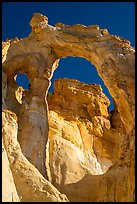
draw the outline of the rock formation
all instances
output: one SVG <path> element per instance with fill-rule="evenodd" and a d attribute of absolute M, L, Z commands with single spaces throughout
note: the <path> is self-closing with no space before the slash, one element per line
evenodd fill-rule
<path fill-rule="evenodd" d="M 3 166 L 2 173 L 3 177 L 2 184 L 3 202 L 7 201 L 14 202 L 18 201 L 23 202 L 41 201 L 58 202 L 78 201 L 99 202 L 116 202 L 123 201 L 130 202 L 135 201 L 135 154 L 134 156 L 135 148 L 134 144 L 135 140 L 134 127 L 135 103 L 135 83 L 134 79 L 135 71 L 135 49 L 130 46 L 130 42 L 122 38 L 115 35 L 110 35 L 106 29 L 101 29 L 95 25 L 90 26 L 78 25 L 69 26 L 59 23 L 54 26 L 49 26 L 47 17 L 37 13 L 33 17 L 30 23 L 32 30 L 28 38 L 8 40 L 2 43 L 2 115 L 3 150 L 2 157 Z M 50 81 L 54 72 L 58 65 L 59 59 L 67 56 L 82 57 L 90 61 L 96 68 L 99 75 L 103 80 L 114 100 L 114 109 L 111 113 L 108 109 L 109 103 L 108 98 L 103 94 L 101 86 L 93 84 L 85 84 L 76 80 L 68 79 L 59 79 L 55 82 L 54 89 L 54 93 L 47 93 L 51 83 Z M 16 84 L 16 75 L 19 73 L 26 73 L 30 82 L 30 90 L 25 90 Z M 10 188 L 6 188 L 7 184 Z"/>

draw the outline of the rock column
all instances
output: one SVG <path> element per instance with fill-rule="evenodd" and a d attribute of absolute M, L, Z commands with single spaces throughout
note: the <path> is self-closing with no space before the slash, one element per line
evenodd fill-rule
<path fill-rule="evenodd" d="M 20 110 L 19 119 L 19 126 L 18 139 L 22 149 L 23 153 L 30 162 L 41 172 L 44 177 L 46 177 L 45 162 L 45 157 L 46 153 L 45 153 L 48 131 L 48 130 L 47 109 L 45 99 L 46 91 L 48 87 L 48 80 L 38 78 L 34 78 L 33 82 L 32 83 L 31 88 L 28 93 L 23 100 L 23 103 Z"/>

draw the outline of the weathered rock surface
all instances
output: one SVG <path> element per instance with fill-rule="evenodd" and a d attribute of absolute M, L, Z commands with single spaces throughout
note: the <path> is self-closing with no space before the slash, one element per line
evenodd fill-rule
<path fill-rule="evenodd" d="M 42 175 L 25 157 L 22 153 L 22 151 L 19 144 L 17 140 L 17 133 L 18 129 L 17 118 L 15 114 L 11 111 L 5 110 L 3 112 L 3 141 L 10 164 L 10 166 L 14 180 L 15 185 L 21 202 L 42 202 L 51 201 L 51 202 L 55 201 L 56 202 L 67 201 L 67 200 L 66 196 L 61 194 L 50 182 L 45 179 Z M 3 202 L 7 201 L 8 197 L 8 196 L 9 196 L 9 202 L 11 197 L 7 194 L 7 188 L 5 189 L 3 185 L 3 187 L 3 193 L 7 198 L 3 197 Z M 13 183 L 9 184 L 8 188 L 13 190 L 13 194 L 14 193 Z M 3 171 L 3 175 L 4 177 L 6 171 L 4 168 Z M 3 158 L 3 163 L 5 160 L 3 156 Z M 4 184 L 5 180 L 3 180 Z M 15 199 L 12 201 L 16 201 Z"/>
<path fill-rule="evenodd" d="M 119 190 L 117 191 L 118 195 L 118 199 L 124 199 L 121 201 L 126 201 L 126 191 L 124 188 L 124 193 L 120 193 L 119 184 L 121 187 L 124 181 L 123 170 L 128 177 L 126 165 L 124 168 L 120 166 L 115 167 L 116 163 L 115 162 L 118 155 L 119 147 L 118 139 L 119 133 L 116 129 L 112 127 L 110 120 L 111 114 L 108 109 L 109 101 L 103 93 L 100 85 L 89 84 L 85 84 L 76 80 L 68 79 L 60 79 L 54 82 L 54 94 L 49 93 L 48 99 L 49 109 L 49 141 L 48 139 L 49 156 L 47 166 L 49 179 L 52 183 L 55 186 L 62 192 L 66 194 L 70 201 L 91 201 L 89 202 L 98 201 L 110 201 L 117 200 L 117 196 L 115 199 L 114 190 L 112 193 L 109 186 L 115 185 Z M 116 182 L 113 176 L 119 180 L 119 174 L 121 174 L 122 181 Z M 134 173 L 131 174 L 134 178 Z M 109 193 L 108 197 L 105 196 Z"/>
<path fill-rule="evenodd" d="M 2 174 L 3 172 L 2 179 L 2 202 L 19 202 L 20 200 L 18 196 L 16 188 L 14 182 L 11 170 L 9 165 L 9 161 L 8 160 L 6 151 L 4 147 L 3 142 L 2 143 Z"/>
<path fill-rule="evenodd" d="M 111 139 L 107 140 L 103 134 L 103 130 L 104 128 L 109 130 L 110 128 L 109 114 L 107 109 L 109 102 L 105 95 L 102 92 L 100 85 L 92 85 L 85 84 L 75 80 L 65 79 L 60 79 L 55 82 L 54 91 L 54 95 L 50 97 L 48 101 L 49 107 L 49 159 L 51 172 L 52 176 L 52 180 L 58 180 L 58 183 L 62 183 L 64 178 L 64 184 L 73 183 L 79 181 L 83 176 L 89 172 L 94 175 L 102 174 L 105 173 L 112 164 L 112 157 L 116 138 Z"/>
<path fill-rule="evenodd" d="M 2 119 L 3 125 L 3 143 L 4 145 L 3 162 L 6 167 L 7 171 L 3 168 L 3 186 L 9 181 L 9 191 L 3 187 L 3 202 L 8 200 L 14 202 L 19 200 L 27 202 L 38 201 L 53 201 L 57 202 L 68 201 L 113 202 L 124 201 L 129 202 L 135 201 L 135 175 L 134 152 L 135 148 L 134 143 L 135 139 L 134 128 L 135 100 L 134 84 L 135 64 L 135 49 L 130 46 L 130 42 L 124 39 L 114 35 L 110 35 L 106 29 L 101 29 L 95 25 L 91 26 L 77 25 L 70 26 L 59 23 L 54 26 L 48 25 L 48 18 L 40 14 L 35 14 L 30 23 L 32 30 L 31 34 L 27 38 L 10 40 L 2 43 L 2 99 L 3 115 Z M 115 106 L 113 112 L 108 112 L 109 101 L 103 93 L 99 85 L 90 84 L 85 84 L 75 80 L 65 79 L 60 79 L 55 82 L 54 94 L 47 94 L 53 72 L 57 68 L 59 59 L 68 56 L 76 56 L 85 58 L 95 65 L 99 75 L 103 80 L 113 98 Z M 24 90 L 15 83 L 17 73 L 25 73 L 29 77 L 31 88 L 27 91 Z"/>

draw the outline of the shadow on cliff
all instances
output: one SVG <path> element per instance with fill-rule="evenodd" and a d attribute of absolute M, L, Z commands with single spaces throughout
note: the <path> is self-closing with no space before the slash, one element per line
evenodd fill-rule
<path fill-rule="evenodd" d="M 99 175 L 92 175 L 88 173 L 82 179 L 75 183 L 61 185 L 59 186 L 56 185 L 56 188 L 62 193 L 66 195 L 70 202 L 127 202 L 127 200 L 132 202 L 134 199 L 134 193 L 132 189 L 128 190 L 129 189 L 125 188 L 125 184 L 129 183 L 134 180 L 133 172 L 134 170 L 131 166 L 130 170 L 125 164 L 124 169 L 122 164 L 116 165 L 116 164 L 112 166 L 111 166 L 105 174 Z M 129 171 L 131 175 L 129 177 Z"/>
<path fill-rule="evenodd" d="M 103 175 L 94 175 L 86 174 L 81 180 L 75 183 L 67 184 L 68 185 L 64 185 L 58 186 L 60 185 L 55 185 L 55 186 L 60 192 L 64 194 L 68 197 L 69 201 L 74 202 L 92 202 L 97 201 L 98 198 L 101 198 L 100 193 L 102 184 L 101 186 L 100 183 Z M 102 188 L 104 188 L 103 192 L 105 192 L 105 186 Z"/>

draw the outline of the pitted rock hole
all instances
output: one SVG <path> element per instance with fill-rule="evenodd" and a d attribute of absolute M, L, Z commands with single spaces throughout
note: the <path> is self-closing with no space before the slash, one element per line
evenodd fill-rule
<path fill-rule="evenodd" d="M 113 99 L 103 81 L 98 74 L 96 69 L 94 65 L 93 65 L 87 60 L 83 58 L 79 57 L 69 57 L 65 58 L 62 58 L 60 59 L 58 68 L 55 71 L 51 80 L 51 86 L 50 86 L 48 95 L 51 95 L 54 90 L 54 81 L 58 79 L 59 78 L 64 78 L 75 79 L 85 83 L 86 84 L 98 84 L 102 86 L 103 92 L 108 97 L 110 101 L 109 110 L 110 111 L 114 110 L 114 106 Z"/>

